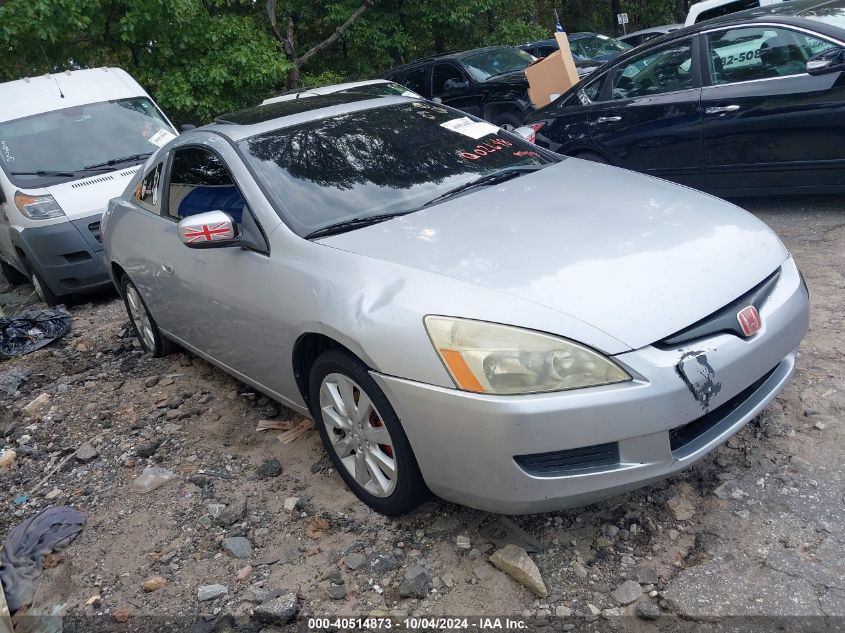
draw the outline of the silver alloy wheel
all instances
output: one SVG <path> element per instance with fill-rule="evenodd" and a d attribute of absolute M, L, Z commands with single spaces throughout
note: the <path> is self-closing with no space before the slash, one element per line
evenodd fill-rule
<path fill-rule="evenodd" d="M 331 373 L 324 378 L 320 387 L 320 401 L 323 423 L 332 446 L 344 467 L 360 486 L 376 497 L 389 497 L 395 490 L 398 472 L 393 441 L 381 415 L 367 395 L 355 381 L 343 374 Z"/>
<path fill-rule="evenodd" d="M 136 288 L 131 284 L 126 285 L 126 292 L 127 304 L 129 308 L 129 314 L 132 321 L 140 335 L 142 341 L 147 350 L 152 352 L 155 348 L 155 336 L 152 327 L 151 319 L 147 312 L 145 307 Z"/>

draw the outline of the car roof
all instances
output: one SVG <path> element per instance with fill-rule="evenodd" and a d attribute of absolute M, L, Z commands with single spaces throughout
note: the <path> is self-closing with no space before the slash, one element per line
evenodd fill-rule
<path fill-rule="evenodd" d="M 222 134 L 236 142 L 255 135 L 305 123 L 312 121 L 370 109 L 412 102 L 420 99 L 398 95 L 383 96 L 346 91 L 312 96 L 306 99 L 287 100 L 265 104 L 219 116 L 211 124 L 203 126 L 182 136 L 186 136 L 195 132 L 210 131 Z"/>
<path fill-rule="evenodd" d="M 496 50 L 519 48 L 514 46 L 498 45 L 460 51 L 453 51 L 441 53 L 418 59 L 408 63 L 392 67 L 385 72 L 384 76 L 388 77 L 398 72 L 409 70 L 419 65 L 433 61 L 454 60 L 459 60 L 479 53 Z"/>
<path fill-rule="evenodd" d="M 390 84 L 394 82 L 383 79 L 374 79 L 361 81 L 333 84 L 328 84 L 306 88 L 299 88 L 286 91 L 262 101 L 262 105 L 275 102 L 295 99 L 301 96 L 311 96 L 327 94 L 342 91 L 352 90 L 359 87 L 382 84 Z"/>
<path fill-rule="evenodd" d="M 617 38 L 623 41 L 627 38 L 643 34 L 654 33 L 666 33 L 683 28 L 684 24 L 680 23 L 670 24 L 656 26 L 628 33 L 622 36 L 618 36 Z"/>
<path fill-rule="evenodd" d="M 148 96 L 141 86 L 127 73 L 119 68 L 104 68 L 98 68 L 49 74 L 7 82 L 0 84 L 0 121 L 8 121 L 66 108 L 119 99 Z"/>

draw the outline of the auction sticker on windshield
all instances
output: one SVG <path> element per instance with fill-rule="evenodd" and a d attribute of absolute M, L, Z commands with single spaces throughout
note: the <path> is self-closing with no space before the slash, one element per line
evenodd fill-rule
<path fill-rule="evenodd" d="M 455 119 L 442 123 L 441 126 L 445 128 L 477 140 L 490 134 L 494 134 L 500 131 L 498 127 L 489 123 L 473 121 L 467 117 Z"/>
<path fill-rule="evenodd" d="M 151 143 L 159 147 L 163 146 L 175 137 L 175 135 L 167 130 L 162 128 L 147 140 Z"/>

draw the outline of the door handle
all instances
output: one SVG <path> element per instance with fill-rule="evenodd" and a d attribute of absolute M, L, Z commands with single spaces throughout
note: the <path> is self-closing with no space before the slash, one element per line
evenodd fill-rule
<path fill-rule="evenodd" d="M 741 109 L 741 105 L 726 105 L 728 106 L 709 107 L 705 109 L 706 114 L 721 114 L 726 113 L 735 112 Z"/>
<path fill-rule="evenodd" d="M 170 275 L 174 275 L 174 270 L 172 266 L 169 261 L 162 257 L 160 259 L 160 265 L 161 269 L 165 274 Z"/>
<path fill-rule="evenodd" d="M 603 116 L 597 118 L 596 121 L 598 123 L 603 123 L 618 122 L 622 120 L 622 116 Z"/>

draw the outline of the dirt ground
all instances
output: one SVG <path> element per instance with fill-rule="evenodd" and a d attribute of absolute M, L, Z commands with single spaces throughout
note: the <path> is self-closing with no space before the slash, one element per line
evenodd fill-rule
<path fill-rule="evenodd" d="M 753 616 L 777 616 L 817 631 L 827 616 L 845 616 L 845 425 L 845 334 L 845 198 L 823 197 L 753 200 L 740 202 L 775 229 L 795 256 L 811 291 L 811 331 L 803 344 L 795 376 L 776 401 L 726 445 L 674 478 L 588 508 L 527 517 L 501 518 L 434 499 L 409 516 L 391 520 L 371 512 L 348 492 L 328 461 L 314 430 L 285 445 L 278 430 L 256 431 L 259 419 L 303 419 L 186 352 L 155 360 L 142 354 L 130 337 L 123 305 L 115 296 L 72 307 L 74 330 L 66 338 L 37 352 L 0 365 L 0 373 L 15 368 L 28 374 L 14 394 L 0 393 L 0 446 L 19 452 L 12 468 L 0 469 L 0 535 L 47 505 L 69 505 L 87 514 L 87 525 L 69 547 L 43 572 L 36 586 L 34 612 L 64 605 L 65 613 L 89 616 L 119 632 L 154 616 L 183 630 L 260 630 L 264 626 L 249 615 L 255 606 L 280 593 L 296 592 L 301 609 L 299 626 L 308 631 L 308 616 L 499 616 L 523 617 L 528 626 L 577 631 L 614 629 L 673 630 L 729 616 L 747 630 Z M 486 561 L 501 537 L 537 541 L 540 551 L 532 554 L 550 592 L 541 600 Z M 169 469 L 177 478 L 146 495 L 130 487 L 148 464 Z M 430 579 L 422 598 L 401 596 L 403 580 L 421 571 Z M 32 289 L 23 287 L 0 295 L 6 314 L 14 313 Z M 230 537 L 245 537 L 251 547 L 236 558 L 223 547 Z M 200 587 L 222 584 L 226 594 L 200 602 Z M 44 392 L 50 401 L 27 417 L 21 409 Z M 631 601 L 618 588 L 628 579 L 640 585 Z M 162 576 L 164 585 L 145 592 L 144 581 Z M 37 483 L 66 458 L 65 464 L 38 487 Z"/>

